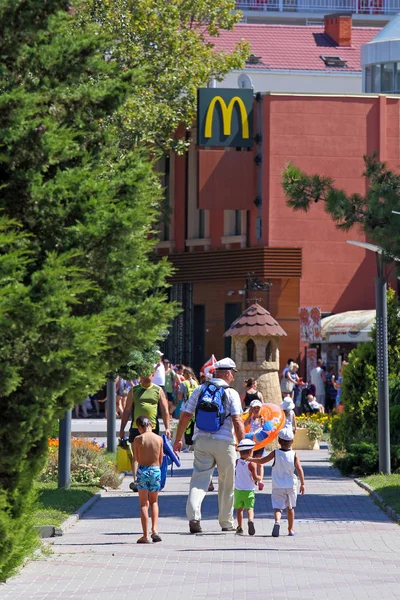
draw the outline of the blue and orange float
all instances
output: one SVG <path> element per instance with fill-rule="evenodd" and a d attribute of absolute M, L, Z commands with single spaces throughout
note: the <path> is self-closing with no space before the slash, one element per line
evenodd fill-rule
<path fill-rule="evenodd" d="M 261 406 L 260 415 L 263 420 L 263 423 L 257 431 L 253 432 L 250 431 L 249 412 L 243 413 L 242 417 L 245 422 L 245 438 L 252 439 L 255 443 L 254 450 L 258 450 L 271 443 L 275 439 L 277 438 L 279 431 L 285 426 L 286 416 L 278 404 L 268 403 Z"/>

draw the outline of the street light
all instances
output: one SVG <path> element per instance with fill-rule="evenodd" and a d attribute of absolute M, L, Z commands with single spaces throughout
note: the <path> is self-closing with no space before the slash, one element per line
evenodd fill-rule
<path fill-rule="evenodd" d="M 368 243 L 347 240 L 347 243 L 375 252 L 377 268 L 377 276 L 375 280 L 376 320 L 376 341 L 377 363 L 378 395 L 378 436 L 379 458 L 379 471 L 385 474 L 390 474 L 391 470 L 390 453 L 389 399 L 388 382 L 388 352 L 387 329 L 387 302 L 386 297 L 387 283 L 387 279 L 384 275 L 384 258 L 385 252 L 381 247 Z M 395 259 L 391 255 L 390 258 Z"/>

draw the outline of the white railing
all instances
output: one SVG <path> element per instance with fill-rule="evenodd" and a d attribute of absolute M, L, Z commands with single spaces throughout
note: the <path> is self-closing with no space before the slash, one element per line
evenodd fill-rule
<path fill-rule="evenodd" d="M 238 8 L 245 11 L 249 10 L 266 12 L 267 11 L 292 12 L 317 12 L 328 13 L 341 12 L 345 11 L 357 14 L 396 14 L 400 12 L 400 0 L 237 0 L 236 4 Z"/>

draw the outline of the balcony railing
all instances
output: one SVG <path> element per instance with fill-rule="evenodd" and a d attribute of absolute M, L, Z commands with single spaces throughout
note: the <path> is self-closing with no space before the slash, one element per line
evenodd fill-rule
<path fill-rule="evenodd" d="M 350 12 L 356 14 L 383 14 L 396 14 L 400 12 L 400 0 L 236 0 L 237 8 L 246 11 L 254 11 L 303 12 L 326 13 L 343 12 Z"/>

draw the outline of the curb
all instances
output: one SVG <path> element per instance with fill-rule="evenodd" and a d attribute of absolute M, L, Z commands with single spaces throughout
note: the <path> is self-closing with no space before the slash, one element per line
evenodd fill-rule
<path fill-rule="evenodd" d="M 400 515 L 393 509 L 385 503 L 380 495 L 372 489 L 369 485 L 358 479 L 354 479 L 355 483 L 360 487 L 367 491 L 372 498 L 380 507 L 392 520 L 398 524 L 400 524 Z"/>
<path fill-rule="evenodd" d="M 59 528 L 56 529 L 55 535 L 60 536 L 64 535 L 67 530 L 83 516 L 86 512 L 92 508 L 92 507 L 107 491 L 106 489 L 102 489 L 86 502 L 64 521 Z"/>

